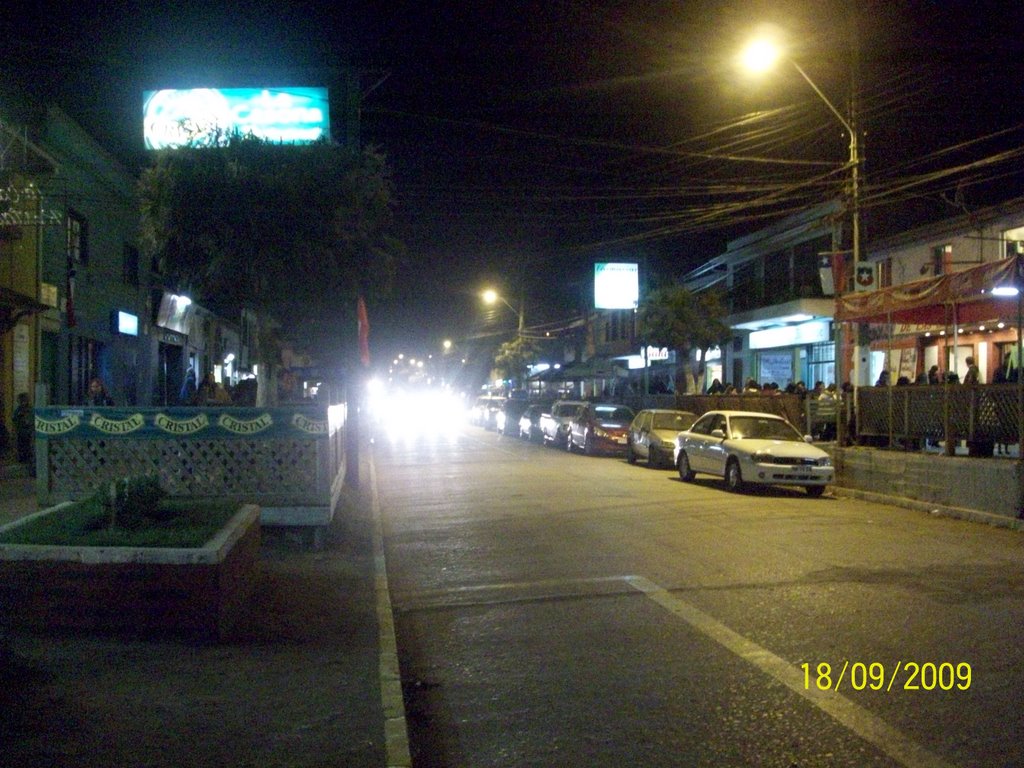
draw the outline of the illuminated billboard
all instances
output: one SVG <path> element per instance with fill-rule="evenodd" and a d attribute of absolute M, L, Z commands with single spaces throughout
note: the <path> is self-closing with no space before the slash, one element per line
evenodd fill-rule
<path fill-rule="evenodd" d="M 268 88 L 200 89 L 148 91 L 143 93 L 143 130 L 146 149 L 174 148 L 188 144 L 195 146 L 210 146 L 223 141 L 225 136 L 236 132 L 286 144 L 310 143 L 330 136 L 328 89 L 316 87 L 301 88 Z"/>
<path fill-rule="evenodd" d="M 639 282 L 638 263 L 596 263 L 594 270 L 594 285 L 595 309 L 633 309 L 637 307 L 639 299 Z"/>

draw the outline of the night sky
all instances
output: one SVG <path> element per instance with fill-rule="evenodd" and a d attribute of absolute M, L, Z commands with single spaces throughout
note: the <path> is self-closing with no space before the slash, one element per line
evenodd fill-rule
<path fill-rule="evenodd" d="M 1024 143 L 1024 2 L 716 2 L 512 1 L 504 3 L 311 2 L 187 3 L 13 3 L 0 10 L 0 76 L 15 75 L 59 99 L 71 113 L 130 163 L 141 161 L 141 91 L 152 87 L 336 85 L 345 66 L 358 66 L 363 93 L 362 139 L 386 155 L 394 172 L 398 236 L 409 246 L 395 295 L 387 304 L 369 308 L 377 345 L 420 350 L 486 330 L 476 293 L 487 283 L 510 295 L 525 291 L 528 325 L 574 314 L 587 295 L 589 264 L 596 260 L 640 260 L 648 276 L 670 278 L 723 251 L 726 241 L 841 190 L 849 141 L 835 117 L 791 67 L 757 81 L 736 71 L 734 55 L 760 25 L 770 23 L 785 36 L 792 56 L 845 115 L 851 90 L 851 49 L 859 51 L 857 115 L 864 134 L 866 240 L 921 219 L 955 215 L 1000 198 L 1021 195 L 1020 148 Z"/>

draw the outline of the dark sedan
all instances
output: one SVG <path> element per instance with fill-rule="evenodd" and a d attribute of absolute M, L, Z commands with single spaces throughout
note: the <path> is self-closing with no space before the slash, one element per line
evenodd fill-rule
<path fill-rule="evenodd" d="M 620 405 L 599 403 L 593 404 L 588 403 L 582 407 L 570 422 L 567 445 L 569 452 L 580 448 L 587 456 L 599 453 L 625 455 L 628 445 L 628 429 L 635 415 L 629 407 Z"/>

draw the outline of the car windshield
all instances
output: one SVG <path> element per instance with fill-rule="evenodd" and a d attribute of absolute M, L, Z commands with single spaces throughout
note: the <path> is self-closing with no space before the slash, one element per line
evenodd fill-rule
<path fill-rule="evenodd" d="M 730 435 L 732 439 L 760 439 L 794 441 L 802 442 L 803 438 L 796 429 L 787 422 L 780 419 L 749 416 L 730 417 Z"/>
<path fill-rule="evenodd" d="M 595 418 L 601 421 L 626 422 L 632 421 L 634 414 L 628 407 L 603 407 L 599 406 L 594 409 Z"/>
<path fill-rule="evenodd" d="M 694 420 L 693 416 L 689 416 L 681 413 L 677 414 L 669 413 L 656 413 L 653 419 L 653 429 L 682 431 L 688 429 L 692 424 Z"/>

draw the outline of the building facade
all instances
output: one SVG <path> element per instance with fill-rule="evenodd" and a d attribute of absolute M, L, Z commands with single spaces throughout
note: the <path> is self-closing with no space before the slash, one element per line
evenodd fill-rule
<path fill-rule="evenodd" d="M 734 333 L 732 342 L 705 363 L 705 387 L 715 379 L 740 388 L 751 378 L 759 384 L 776 383 L 782 388 L 801 381 L 811 388 L 819 380 L 826 385 L 836 383 L 835 346 L 831 268 L 832 260 L 842 242 L 841 207 L 832 202 L 789 217 L 775 225 L 729 242 L 725 252 L 684 276 L 683 283 L 690 291 L 717 290 L 723 291 L 730 311 L 726 321 Z"/>
<path fill-rule="evenodd" d="M 967 358 L 974 358 L 982 384 L 995 381 L 1000 364 L 1012 371 L 1019 370 L 1019 290 L 1024 284 L 1019 277 L 1010 285 L 999 266 L 1024 254 L 1024 197 L 924 226 L 869 245 L 868 259 L 874 273 L 868 276 L 874 289 L 855 294 L 844 302 L 842 316 L 850 318 L 851 360 L 856 385 L 874 384 L 885 369 L 894 384 L 903 377 L 912 382 L 936 365 L 941 375 L 951 374 L 962 382 L 968 368 Z M 955 279 L 959 287 L 952 291 L 947 286 Z"/>

